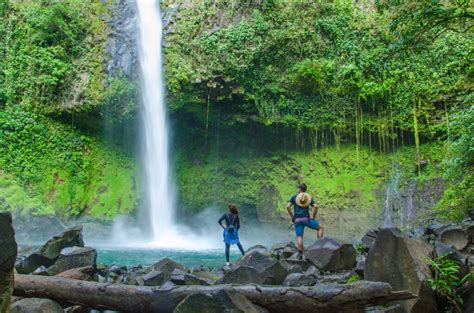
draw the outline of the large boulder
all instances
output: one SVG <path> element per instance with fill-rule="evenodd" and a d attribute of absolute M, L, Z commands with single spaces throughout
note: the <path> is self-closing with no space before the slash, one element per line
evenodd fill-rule
<path fill-rule="evenodd" d="M 367 232 L 362 238 L 361 241 L 364 246 L 368 249 L 370 249 L 373 245 L 375 242 L 379 230 L 377 229 L 373 229 L 368 231 Z"/>
<path fill-rule="evenodd" d="M 348 269 L 351 269 L 356 263 L 357 252 L 353 246 L 349 244 L 344 244 L 336 240 L 329 238 L 325 238 L 317 241 L 306 249 L 305 255 L 307 260 L 308 260 L 321 270 L 326 271 L 336 271 Z"/>
<path fill-rule="evenodd" d="M 14 275 L 13 277 L 14 268 L 17 252 L 17 246 L 14 235 L 14 230 L 12 224 L 12 215 L 8 212 L 1 212 L 0 215 L 0 312 L 4 313 L 8 312 L 8 308 L 10 304 L 11 298 L 13 291 L 13 283 Z"/>
<path fill-rule="evenodd" d="M 272 257 L 263 254 L 256 251 L 247 254 L 237 261 L 237 265 L 251 267 L 255 269 L 260 275 L 264 277 L 263 284 L 274 285 L 281 284 L 284 280 L 287 274 L 286 270 L 279 261 Z"/>
<path fill-rule="evenodd" d="M 266 279 L 266 275 L 259 273 L 255 268 L 246 266 L 240 266 L 238 265 L 233 267 L 229 270 L 225 272 L 224 276 L 220 279 L 219 279 L 217 283 L 228 284 L 232 283 L 235 284 L 242 284 L 253 283 L 260 284 L 264 283 L 265 279 Z"/>
<path fill-rule="evenodd" d="M 36 298 L 24 298 L 12 304 L 10 309 L 10 313 L 64 313 L 64 311 L 60 305 L 56 302 L 48 299 Z"/>
<path fill-rule="evenodd" d="M 164 272 L 160 271 L 153 271 L 146 274 L 142 277 L 143 281 L 144 286 L 157 286 L 161 285 L 169 278 Z"/>
<path fill-rule="evenodd" d="M 79 247 L 84 247 L 84 243 L 82 233 L 82 226 L 77 226 L 69 229 L 60 234 L 54 236 L 43 245 L 39 250 L 39 254 L 50 259 L 56 258 L 61 252 L 64 248 L 76 246 Z"/>
<path fill-rule="evenodd" d="M 96 267 L 96 263 L 97 253 L 95 249 L 88 247 L 69 247 L 63 249 L 60 254 L 56 262 L 51 266 L 47 269 L 48 275 L 56 275 L 67 270 L 75 268 L 79 268 L 87 266 Z"/>
<path fill-rule="evenodd" d="M 176 269 L 171 273 L 170 277 L 170 281 L 176 285 L 210 285 L 211 281 L 205 279 L 200 277 L 181 270 L 180 269 Z"/>
<path fill-rule="evenodd" d="M 457 250 L 462 251 L 468 246 L 469 242 L 469 238 L 465 230 L 460 226 L 450 226 L 448 227 L 444 227 L 437 231 L 438 240 L 448 245 L 454 246 Z"/>
<path fill-rule="evenodd" d="M 248 254 L 253 252 L 256 251 L 266 255 L 270 255 L 270 252 L 265 246 L 261 245 L 254 245 L 247 249 L 246 252 Z"/>
<path fill-rule="evenodd" d="M 164 273 L 166 275 L 170 276 L 172 272 L 176 269 L 178 269 L 184 271 L 189 272 L 187 268 L 180 264 L 168 258 L 165 258 L 150 266 L 151 271 L 160 271 Z"/>
<path fill-rule="evenodd" d="M 298 287 L 303 286 L 314 286 L 318 281 L 318 277 L 320 274 L 318 270 L 313 266 L 309 267 L 305 272 L 301 273 L 292 273 L 287 276 L 282 284 L 284 286 Z"/>
<path fill-rule="evenodd" d="M 289 258 L 294 254 L 297 252 L 297 248 L 295 244 L 292 242 L 285 242 L 283 243 L 278 243 L 272 246 L 271 251 L 271 256 L 279 260 L 283 260 Z"/>
<path fill-rule="evenodd" d="M 432 276 L 427 260 L 431 257 L 432 250 L 431 246 L 421 241 L 404 236 L 400 230 L 395 228 L 387 228 L 379 231 L 377 239 L 367 257 L 364 270 L 364 277 L 366 280 L 386 282 L 391 284 L 392 288 L 396 291 L 403 290 L 408 290 L 419 297 L 415 299 L 401 302 L 400 304 L 407 313 L 431 313 L 438 312 L 434 293 L 428 285 L 427 282 Z"/>
<path fill-rule="evenodd" d="M 80 247 L 84 247 L 82 232 L 82 226 L 77 226 L 72 228 L 71 228 L 60 234 L 56 235 L 46 242 L 42 247 L 23 258 L 15 265 L 16 269 L 19 273 L 26 274 L 32 273 L 34 271 L 39 267 L 43 266 L 48 267 L 52 266 L 64 248 L 76 246 Z"/>
<path fill-rule="evenodd" d="M 236 292 L 227 290 L 222 290 L 214 294 L 197 293 L 188 296 L 175 307 L 173 313 L 251 313 L 263 313 L 268 311 L 255 305 L 244 296 Z"/>

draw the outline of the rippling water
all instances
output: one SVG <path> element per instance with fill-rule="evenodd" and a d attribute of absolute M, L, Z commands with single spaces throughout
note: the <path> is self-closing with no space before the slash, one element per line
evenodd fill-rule
<path fill-rule="evenodd" d="M 110 249 L 98 249 L 98 257 L 97 262 L 103 264 L 110 265 L 114 264 L 119 265 L 124 265 L 128 267 L 139 265 L 148 266 L 164 258 L 169 258 L 188 267 L 203 265 L 214 268 L 218 268 L 225 264 L 224 248 L 220 250 L 206 250 L 200 251 L 178 250 L 169 250 L 155 249 L 151 250 L 143 249 L 130 250 Z M 240 255 L 237 249 L 231 248 L 231 261 L 235 261 Z"/>

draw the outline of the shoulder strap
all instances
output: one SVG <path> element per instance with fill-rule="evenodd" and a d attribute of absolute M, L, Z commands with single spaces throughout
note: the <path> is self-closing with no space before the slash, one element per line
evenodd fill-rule
<path fill-rule="evenodd" d="M 228 215 L 229 219 L 230 225 L 234 226 L 236 220 L 236 216 L 235 218 L 234 214 L 229 213 Z M 230 216 L 231 217 L 232 215 L 232 222 L 231 220 Z"/>

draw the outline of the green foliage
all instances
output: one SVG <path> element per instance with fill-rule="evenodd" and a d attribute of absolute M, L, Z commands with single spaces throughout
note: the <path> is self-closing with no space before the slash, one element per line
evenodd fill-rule
<path fill-rule="evenodd" d="M 354 274 L 352 276 L 351 275 L 347 281 L 348 284 L 351 284 L 356 282 L 360 280 L 361 278 L 358 276 L 360 275 Z"/>
<path fill-rule="evenodd" d="M 460 279 L 459 275 L 460 271 L 460 264 L 456 261 L 451 259 L 446 254 L 433 260 L 428 260 L 435 273 L 435 278 L 428 280 L 429 286 L 441 296 L 447 298 L 450 304 L 454 306 L 457 312 L 461 312 L 460 306 L 463 302 L 461 297 L 458 292 L 458 290 L 466 281 L 474 279 L 474 276 L 470 273 Z"/>
<path fill-rule="evenodd" d="M 67 216 L 75 216 L 85 213 L 100 217 L 111 217 L 118 213 L 128 212 L 136 208 L 137 194 L 135 176 L 135 166 L 129 159 L 120 156 L 118 152 L 97 142 L 95 138 L 78 133 L 75 129 L 53 121 L 36 113 L 8 107 L 0 113 L 0 148 L 2 152 L 0 159 L 0 194 L 3 202 L 13 210 L 33 214 L 59 214 Z"/>
<path fill-rule="evenodd" d="M 121 121 L 125 119 L 130 118 L 136 110 L 137 96 L 138 95 L 137 86 L 122 75 L 109 79 L 109 83 L 104 95 L 104 106 L 108 112 L 113 121 Z"/>
<path fill-rule="evenodd" d="M 4 27 L 3 41 L 5 45 L 4 58 L 2 62 L 4 81 L 3 91 L 8 105 L 22 105 L 39 112 L 50 113 L 56 113 L 60 111 L 83 111 L 99 104 L 103 96 L 103 87 L 102 82 L 104 78 L 102 62 L 105 22 L 99 16 L 105 14 L 105 7 L 99 2 L 90 3 L 79 1 L 66 2 L 58 1 L 22 1 L 10 3 L 4 20 Z"/>

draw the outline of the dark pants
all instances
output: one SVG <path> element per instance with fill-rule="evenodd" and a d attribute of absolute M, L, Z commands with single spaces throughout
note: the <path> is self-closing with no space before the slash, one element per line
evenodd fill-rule
<path fill-rule="evenodd" d="M 230 249 L 230 245 L 226 244 L 225 245 L 225 254 L 227 262 L 229 262 Z M 237 245 L 239 249 L 242 254 L 242 255 L 246 255 L 245 254 L 244 250 L 240 242 Z"/>

